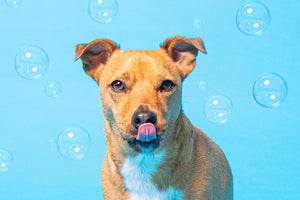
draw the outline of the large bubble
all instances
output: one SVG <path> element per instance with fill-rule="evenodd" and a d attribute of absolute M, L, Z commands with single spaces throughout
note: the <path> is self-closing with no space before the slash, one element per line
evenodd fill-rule
<path fill-rule="evenodd" d="M 227 122 L 232 110 L 232 104 L 230 100 L 226 97 L 221 95 L 213 95 L 209 97 L 208 98 L 205 103 L 204 111 L 206 116 L 209 121 L 216 123 L 222 123 L 220 124 Z"/>
<path fill-rule="evenodd" d="M 270 23 L 271 18 L 270 15 L 268 8 L 263 4 L 259 2 L 248 2 L 239 8 L 236 15 L 236 22 L 237 26 L 241 32 L 247 35 L 257 35 L 261 34 L 266 30 Z"/>
<path fill-rule="evenodd" d="M 89 3 L 89 14 L 91 18 L 95 21 L 99 23 L 110 23 L 114 19 L 118 12 L 118 5 L 117 0 L 90 0 Z"/>
<path fill-rule="evenodd" d="M 65 128 L 65 129 L 61 131 L 58 137 L 57 143 L 57 147 L 59 151 L 64 157 L 72 159 L 81 159 L 85 157 L 87 155 L 91 145 L 91 140 L 89 135 L 87 131 L 82 128 L 82 127 L 75 126 L 73 127 Z"/>
<path fill-rule="evenodd" d="M 18 74 L 22 77 L 30 80 L 39 78 L 46 73 L 49 66 L 49 60 L 46 52 L 41 48 L 37 46 L 28 46 L 18 52 L 15 58 L 15 68 Z"/>
<path fill-rule="evenodd" d="M 284 79 L 280 75 L 273 73 L 269 73 L 271 74 L 266 74 L 259 77 L 255 82 L 253 88 L 253 95 L 256 102 L 265 107 L 276 107 L 280 105 L 286 97 L 288 89 L 287 90 L 287 85 Z"/>

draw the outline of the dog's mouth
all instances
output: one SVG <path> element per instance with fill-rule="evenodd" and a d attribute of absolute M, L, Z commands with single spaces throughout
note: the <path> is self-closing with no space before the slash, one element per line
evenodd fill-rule
<path fill-rule="evenodd" d="M 130 146 L 136 151 L 141 153 L 145 153 L 148 152 L 148 153 L 152 152 L 157 148 L 159 147 L 159 139 L 157 138 L 148 142 L 143 142 L 139 140 L 135 139 L 131 140 L 128 141 L 129 146 Z"/>
<path fill-rule="evenodd" d="M 151 152 L 156 149 L 159 145 L 159 137 L 157 134 L 155 126 L 151 123 L 144 123 L 138 127 L 138 132 L 136 138 L 132 139 L 133 140 L 128 140 L 128 144 L 135 150 L 138 152 L 143 152 L 141 153 L 147 152 Z"/>

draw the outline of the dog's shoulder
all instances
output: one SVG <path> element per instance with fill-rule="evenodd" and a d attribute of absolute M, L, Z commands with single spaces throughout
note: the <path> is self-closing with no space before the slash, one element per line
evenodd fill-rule
<path fill-rule="evenodd" d="M 194 131 L 195 137 L 194 135 L 195 140 L 194 147 L 194 152 L 195 158 L 202 158 L 202 159 L 197 162 L 203 162 L 203 161 L 203 157 L 206 162 L 213 164 L 212 166 L 220 167 L 225 168 L 228 166 L 228 162 L 223 152 L 219 146 L 211 139 L 201 130 L 195 126 L 194 127 Z"/>
<path fill-rule="evenodd" d="M 229 196 L 232 194 L 232 175 L 230 167 L 226 158 L 223 152 L 220 147 L 201 130 L 195 126 L 194 127 L 195 140 L 194 147 L 194 154 L 193 165 L 194 165 L 193 169 L 197 171 L 193 172 L 195 181 L 199 182 L 201 180 L 206 183 L 210 183 L 211 187 L 208 188 L 215 188 L 208 192 L 211 194 L 215 193 L 214 191 L 220 192 L 216 195 L 224 194 L 222 195 Z M 213 176 L 208 175 L 213 173 Z M 197 183 L 192 186 L 198 185 Z"/>

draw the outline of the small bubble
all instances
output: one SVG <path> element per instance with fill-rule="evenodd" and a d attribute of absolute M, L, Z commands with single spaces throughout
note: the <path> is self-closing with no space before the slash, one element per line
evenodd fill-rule
<path fill-rule="evenodd" d="M 196 19 L 194 21 L 194 26 L 196 29 L 200 29 L 201 25 L 200 27 L 200 20 Z"/>
<path fill-rule="evenodd" d="M 49 139 L 48 142 L 51 147 L 55 147 L 56 141 L 53 139 Z"/>
<path fill-rule="evenodd" d="M 49 82 L 46 84 L 44 89 L 47 96 L 50 97 L 56 97 L 60 95 L 62 91 L 62 87 L 60 83 L 57 81 L 53 81 Z"/>
<path fill-rule="evenodd" d="M 199 84 L 199 88 L 203 91 L 205 91 L 207 86 L 206 87 L 206 83 L 204 81 L 200 81 Z"/>
<path fill-rule="evenodd" d="M 12 162 L 12 158 L 11 154 L 7 151 L 2 149 L 0 149 L 0 172 L 6 172 L 9 168 Z"/>

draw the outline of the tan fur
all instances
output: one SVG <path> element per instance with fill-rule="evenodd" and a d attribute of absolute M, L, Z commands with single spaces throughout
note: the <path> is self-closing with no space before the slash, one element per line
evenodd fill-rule
<path fill-rule="evenodd" d="M 120 172 L 125 158 L 130 156 L 134 157 L 139 154 L 127 144 L 128 140 L 136 137 L 137 131 L 131 124 L 133 113 L 138 110 L 151 111 L 155 113 L 157 118 L 156 130 L 161 139 L 159 147 L 151 153 L 155 154 L 164 150 L 167 154 L 152 177 L 152 181 L 160 191 L 164 191 L 171 187 L 184 193 L 184 199 L 217 200 L 232 200 L 232 177 L 229 165 L 221 149 L 199 129 L 192 125 L 181 109 L 181 88 L 182 82 L 195 67 L 195 58 L 199 50 L 206 53 L 202 39 L 198 38 L 190 39 L 182 37 L 168 38 L 159 50 L 139 50 L 121 51 L 117 45 L 109 40 L 97 40 L 89 44 L 77 45 L 76 50 L 76 59 L 82 59 L 86 72 L 99 84 L 106 136 L 107 151 L 102 168 L 102 184 L 104 199 L 109 200 L 130 199 L 130 194 L 126 189 L 123 178 Z M 117 93 L 111 90 L 109 85 L 115 80 L 126 82 L 127 92 Z M 176 88 L 170 92 L 159 92 L 158 88 L 163 80 L 171 80 L 176 84 Z"/>

